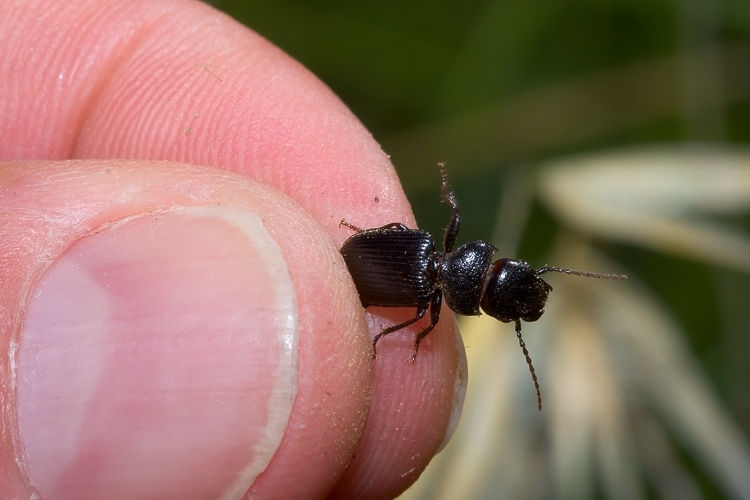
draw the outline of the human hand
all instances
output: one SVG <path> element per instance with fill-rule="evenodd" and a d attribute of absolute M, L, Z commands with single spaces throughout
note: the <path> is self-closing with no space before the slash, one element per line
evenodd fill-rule
<path fill-rule="evenodd" d="M 394 333 L 380 343 L 378 360 L 371 362 L 369 336 L 411 315 L 413 310 L 376 310 L 365 316 L 337 249 L 351 233 L 337 226 L 342 217 L 365 228 L 399 220 L 413 227 L 412 216 L 389 161 L 369 134 L 330 91 L 302 67 L 260 37 L 203 4 L 178 1 L 69 1 L 7 0 L 0 18 L 0 160 L 13 161 L 0 166 L 0 352 L 8 353 L 0 358 L 0 498 L 178 498 L 317 498 L 391 498 L 410 485 L 435 454 L 458 410 L 465 377 L 461 349 L 448 313 L 422 344 L 416 364 L 407 363 L 416 327 Z"/>

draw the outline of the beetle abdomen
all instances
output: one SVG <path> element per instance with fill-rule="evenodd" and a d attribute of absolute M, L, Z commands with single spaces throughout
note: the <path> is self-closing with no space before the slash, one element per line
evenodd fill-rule
<path fill-rule="evenodd" d="M 430 234 L 419 230 L 390 228 L 379 228 L 362 231 L 355 234 L 343 243 L 341 252 L 358 291 L 363 306 L 400 307 L 428 305 L 434 291 L 434 280 L 429 277 L 429 269 L 435 254 L 434 240 Z"/>

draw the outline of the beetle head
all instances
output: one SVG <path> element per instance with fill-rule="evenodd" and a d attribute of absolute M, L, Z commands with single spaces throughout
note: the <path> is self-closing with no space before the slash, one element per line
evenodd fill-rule
<path fill-rule="evenodd" d="M 525 261 L 504 258 L 494 262 L 490 268 L 486 286 L 481 301 L 481 308 L 487 314 L 503 322 L 512 322 L 520 319 L 527 322 L 537 321 L 543 314 L 552 287 L 539 277 L 537 272 Z"/>

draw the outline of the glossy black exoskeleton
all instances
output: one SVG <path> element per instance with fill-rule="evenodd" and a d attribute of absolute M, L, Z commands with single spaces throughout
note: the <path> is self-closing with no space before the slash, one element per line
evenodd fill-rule
<path fill-rule="evenodd" d="M 422 329 L 415 339 L 411 363 L 416 360 L 420 342 L 432 331 L 438 322 L 443 298 L 450 309 L 457 314 L 478 316 L 483 312 L 503 322 L 514 322 L 516 334 L 535 384 L 539 410 L 542 406 L 541 394 L 536 373 L 521 333 L 521 321 L 534 322 L 542 316 L 552 287 L 538 276 L 548 272 L 557 272 L 581 276 L 609 279 L 625 279 L 626 275 L 604 274 L 545 266 L 536 271 L 524 261 L 505 258 L 492 262 L 496 248 L 487 242 L 477 240 L 465 244 L 453 251 L 461 221 L 455 195 L 447 180 L 445 164 L 439 163 L 442 179 L 442 196 L 454 212 L 445 233 L 442 253 L 436 250 L 433 237 L 425 231 L 409 228 L 400 223 L 393 223 L 377 228 L 363 230 L 343 220 L 339 223 L 357 232 L 342 245 L 341 252 L 358 291 L 363 306 L 398 307 L 417 307 L 415 318 L 384 329 L 373 340 L 373 359 L 376 355 L 377 342 L 384 336 L 411 325 L 420 319 L 430 310 L 430 324 Z"/>

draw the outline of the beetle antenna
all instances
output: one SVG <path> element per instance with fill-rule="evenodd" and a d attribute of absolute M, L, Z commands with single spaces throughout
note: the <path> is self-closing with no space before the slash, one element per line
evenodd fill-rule
<path fill-rule="evenodd" d="M 542 411 L 542 399 L 539 382 L 532 361 L 525 343 L 522 337 L 521 328 L 521 321 L 517 318 L 515 321 L 515 331 L 527 363 L 535 386 L 539 411 Z"/>
<path fill-rule="evenodd" d="M 535 272 L 539 275 L 549 272 L 555 272 L 579 276 L 603 279 L 628 279 L 627 275 L 621 274 L 610 274 L 600 273 L 555 267 L 551 267 L 546 265 Z"/>

